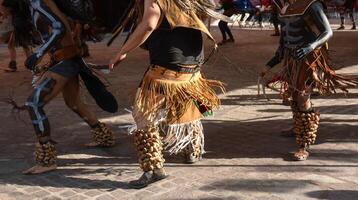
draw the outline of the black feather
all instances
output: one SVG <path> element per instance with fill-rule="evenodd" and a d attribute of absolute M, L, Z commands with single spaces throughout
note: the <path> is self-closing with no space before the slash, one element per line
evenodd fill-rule
<path fill-rule="evenodd" d="M 100 79 L 96 76 L 93 73 L 87 66 L 85 62 L 81 59 L 79 62 L 81 67 L 80 76 L 84 83 L 87 89 L 90 94 L 94 99 L 99 107 L 105 111 L 106 111 L 110 113 L 116 113 L 118 110 L 118 103 L 116 99 L 113 94 L 108 91 L 106 87 Z"/>

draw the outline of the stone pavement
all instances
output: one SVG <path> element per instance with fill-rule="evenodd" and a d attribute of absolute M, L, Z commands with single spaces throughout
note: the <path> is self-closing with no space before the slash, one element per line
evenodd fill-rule
<path fill-rule="evenodd" d="M 291 123 L 291 114 L 289 108 L 282 105 L 277 92 L 269 91 L 270 101 L 257 97 L 255 72 L 270 58 L 276 48 L 277 38 L 270 37 L 268 31 L 234 30 L 238 43 L 223 47 L 215 58 L 211 60 L 204 70 L 208 77 L 224 80 L 227 84 L 228 93 L 221 95 L 223 106 L 214 117 L 204 121 L 207 154 L 202 162 L 192 165 L 182 165 L 179 158 L 168 158 L 167 169 L 171 177 L 145 189 L 135 190 L 129 188 L 127 182 L 139 177 L 141 173 L 136 162 L 134 149 L 124 127 L 132 122 L 130 115 L 125 109 L 130 107 L 130 99 L 148 63 L 143 63 L 147 54 L 141 50 L 136 51 L 113 73 L 106 76 L 111 83 L 110 89 L 115 93 L 121 104 L 120 112 L 115 115 L 104 113 L 98 109 L 84 90 L 83 96 L 96 112 L 117 133 L 118 145 L 111 149 L 87 149 L 82 146 L 90 139 L 88 127 L 65 106 L 60 96 L 46 107 L 52 126 L 54 139 L 58 142 L 59 158 L 59 169 L 55 172 L 37 176 L 29 176 L 21 175 L 21 171 L 31 166 L 34 146 L 34 135 L 26 113 L 12 113 L 8 105 L 0 102 L 0 200 L 59 199 L 94 199 L 98 200 L 121 199 L 261 199 L 269 200 L 306 199 L 358 200 L 358 90 L 353 90 L 345 97 L 341 94 L 324 97 L 316 97 L 314 102 L 322 114 L 322 124 L 317 145 L 313 146 L 311 159 L 304 162 L 289 162 L 289 153 L 295 149 L 294 138 L 280 137 L 280 131 L 289 128 Z M 338 68 L 344 67 L 340 72 L 358 75 L 358 32 L 336 32 L 331 44 L 332 56 Z M 11 74 L 0 73 L 0 98 L 13 97 L 21 103 L 25 100 L 31 88 L 29 84 L 30 74 L 24 68 L 20 72 Z M 106 49 L 103 44 L 91 45 L 93 59 L 89 61 L 100 63 L 107 63 L 119 45 Z M 7 62 L 6 48 L 0 48 L 0 63 L 3 67 Z M 214 33 L 218 38 L 218 30 Z"/>

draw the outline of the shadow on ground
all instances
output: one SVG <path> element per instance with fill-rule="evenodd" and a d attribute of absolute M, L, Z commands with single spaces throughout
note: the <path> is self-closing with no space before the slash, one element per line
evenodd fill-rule
<path fill-rule="evenodd" d="M 306 193 L 306 196 L 317 199 L 328 200 L 356 200 L 358 197 L 358 191 L 350 190 L 324 190 L 320 191 L 315 191 Z"/>
<path fill-rule="evenodd" d="M 224 158 L 228 159 L 233 158 L 284 158 L 288 156 L 288 152 L 296 150 L 295 138 L 283 137 L 281 135 L 281 131 L 290 128 L 292 123 L 290 119 L 284 120 L 274 120 L 266 119 L 263 121 L 251 121 L 247 122 L 227 121 L 207 121 L 204 126 L 206 130 L 206 148 L 208 152 L 205 157 L 211 159 Z M 323 123 L 320 128 L 317 144 L 329 142 L 339 143 L 352 142 L 358 142 L 358 132 L 355 131 L 356 127 L 346 124 L 341 124 Z M 313 155 L 319 159 L 324 160 L 332 159 L 350 162 L 358 162 L 358 158 L 355 160 L 356 151 L 344 150 L 321 150 L 313 147 Z"/>
<path fill-rule="evenodd" d="M 281 180 L 274 179 L 270 180 L 250 180 L 245 179 L 237 180 L 229 179 L 218 181 L 213 183 L 208 186 L 205 186 L 199 189 L 204 190 L 209 190 L 214 187 L 217 190 L 224 190 L 237 192 L 244 191 L 253 191 L 253 192 L 257 191 L 271 193 L 288 193 L 301 188 L 309 187 L 312 183 L 307 180 L 289 180 L 285 179 Z"/>

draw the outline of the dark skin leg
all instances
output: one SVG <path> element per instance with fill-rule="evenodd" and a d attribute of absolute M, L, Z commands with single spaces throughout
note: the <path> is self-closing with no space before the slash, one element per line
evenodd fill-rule
<path fill-rule="evenodd" d="M 308 111 L 312 109 L 311 96 L 311 89 L 306 86 L 306 77 L 308 77 L 309 76 L 307 68 L 301 65 L 298 78 L 296 83 L 297 91 L 294 91 L 292 96 L 293 102 L 295 102 L 296 103 L 299 110 L 300 111 Z M 299 147 L 297 151 L 295 152 L 294 157 L 298 160 L 306 160 L 309 155 L 309 154 L 304 147 Z M 298 92 L 301 91 L 305 91 L 305 93 L 300 92 Z"/>
<path fill-rule="evenodd" d="M 75 78 L 70 79 L 65 86 L 63 92 L 63 97 L 67 106 L 74 112 L 80 116 L 89 126 L 95 126 L 98 122 L 98 120 L 94 113 L 89 110 L 87 105 L 82 102 L 80 95 L 80 90 L 78 77 L 73 77 Z"/>
<path fill-rule="evenodd" d="M 87 105 L 81 100 L 80 94 L 80 90 L 78 77 L 75 77 L 70 80 L 66 85 L 63 92 L 63 97 L 67 106 L 74 112 L 80 116 L 88 125 L 92 127 L 98 124 L 98 119 L 93 112 L 89 110 Z M 92 142 L 85 145 L 88 147 L 97 147 L 101 145 L 96 142 Z"/>

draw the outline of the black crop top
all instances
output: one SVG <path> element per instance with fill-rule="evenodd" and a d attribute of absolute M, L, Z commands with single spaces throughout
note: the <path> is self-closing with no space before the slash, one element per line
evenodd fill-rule
<path fill-rule="evenodd" d="M 178 67 L 178 65 L 198 65 L 202 63 L 204 59 L 203 46 L 203 40 L 201 31 L 194 29 L 179 27 L 171 29 L 168 21 L 164 18 L 161 24 L 151 35 L 148 39 L 145 44 L 146 47 L 149 51 L 151 64 L 156 65 L 173 69 L 174 68 Z"/>

